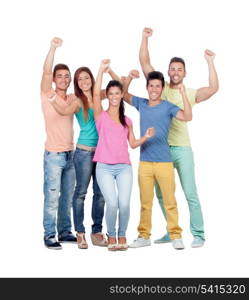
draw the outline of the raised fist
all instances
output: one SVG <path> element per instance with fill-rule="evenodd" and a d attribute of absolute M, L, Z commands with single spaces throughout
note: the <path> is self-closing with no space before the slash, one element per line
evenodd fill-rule
<path fill-rule="evenodd" d="M 100 69 L 104 72 L 108 72 L 109 71 L 110 63 L 111 62 L 110 59 L 105 59 L 101 61 Z"/>
<path fill-rule="evenodd" d="M 133 78 L 131 79 L 139 78 L 139 71 L 137 70 L 131 70 L 129 73 L 129 77 Z"/>
<path fill-rule="evenodd" d="M 147 38 L 151 36 L 152 36 L 153 32 L 154 31 L 150 28 L 144 28 L 143 31 L 143 37 L 147 37 Z"/>
<path fill-rule="evenodd" d="M 61 41 L 63 40 L 57 37 L 54 37 L 51 42 L 51 45 L 56 48 L 61 46 L 63 41 Z"/>
<path fill-rule="evenodd" d="M 153 137 L 155 133 L 155 129 L 153 128 L 149 128 L 146 130 L 145 137 L 149 138 Z"/>
<path fill-rule="evenodd" d="M 205 58 L 207 61 L 212 60 L 214 60 L 215 56 L 215 53 L 210 50 L 206 49 L 204 53 L 205 53 Z"/>
<path fill-rule="evenodd" d="M 178 85 L 178 88 L 181 94 L 185 93 L 185 87 L 183 83 L 182 83 Z"/>

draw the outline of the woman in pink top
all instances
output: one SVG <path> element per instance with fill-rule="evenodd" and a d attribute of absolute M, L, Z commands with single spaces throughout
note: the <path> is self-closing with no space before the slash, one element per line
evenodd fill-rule
<path fill-rule="evenodd" d="M 94 88 L 94 94 L 93 98 L 94 106 L 94 116 L 99 137 L 97 146 L 93 160 L 97 162 L 96 173 L 97 181 L 106 202 L 106 219 L 108 238 L 108 250 L 126 250 L 128 247 L 126 241 L 126 233 L 129 217 L 129 206 L 132 187 L 132 169 L 128 151 L 128 139 L 131 148 L 135 148 L 143 144 L 149 138 L 154 135 L 154 128 L 149 128 L 144 136 L 136 141 L 132 127 L 132 121 L 124 115 L 123 90 L 122 84 L 119 81 L 111 80 L 106 87 L 106 95 L 109 101 L 109 108 L 104 112 L 101 103 L 101 89 L 103 73 L 108 71 L 110 60 L 102 60 Z M 118 210 L 119 212 L 118 232 L 116 232 L 116 221 Z M 116 193 L 115 182 L 116 181 L 117 191 Z M 118 245 L 116 238 L 118 236 Z"/>

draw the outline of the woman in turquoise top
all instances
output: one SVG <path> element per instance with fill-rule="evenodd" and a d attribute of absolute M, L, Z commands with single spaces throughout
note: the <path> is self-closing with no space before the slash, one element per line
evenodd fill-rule
<path fill-rule="evenodd" d="M 104 199 L 96 180 L 95 170 L 96 168 L 96 163 L 92 161 L 98 141 L 98 135 L 95 124 L 93 113 L 93 89 L 95 81 L 91 71 L 86 67 L 82 67 L 77 69 L 74 75 L 74 89 L 75 95 L 71 95 L 71 103 L 65 108 L 60 106 L 56 101 L 52 103 L 57 112 L 63 115 L 66 115 L 75 113 L 80 129 L 80 134 L 76 146 L 76 150 L 74 156 L 74 163 L 76 174 L 76 185 L 73 200 L 73 206 L 74 224 L 76 232 L 78 248 L 83 249 L 87 249 L 88 247 L 85 236 L 85 228 L 83 223 L 84 219 L 84 202 L 91 177 L 93 181 L 92 219 L 93 221 L 91 237 L 92 243 L 99 246 L 107 246 L 107 242 L 102 233 L 102 223 L 104 212 Z M 112 78 L 118 78 L 110 68 L 108 71 Z M 105 89 L 101 93 L 101 98 L 105 99 Z"/>

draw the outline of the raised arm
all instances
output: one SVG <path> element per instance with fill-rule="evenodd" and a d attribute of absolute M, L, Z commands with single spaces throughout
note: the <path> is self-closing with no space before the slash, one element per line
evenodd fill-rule
<path fill-rule="evenodd" d="M 132 80 L 136 78 L 139 78 L 139 71 L 135 70 L 131 70 L 129 73 L 128 77 L 125 77 L 123 81 L 122 79 L 123 86 L 124 98 L 123 96 L 124 101 L 131 105 L 132 103 L 132 99 L 133 95 L 129 93 L 128 92 L 129 86 Z"/>
<path fill-rule="evenodd" d="M 209 86 L 207 87 L 199 88 L 197 91 L 196 98 L 196 102 L 198 103 L 208 99 L 214 94 L 218 91 L 219 85 L 218 78 L 214 63 L 215 53 L 209 50 L 205 50 L 205 58 L 207 62 L 208 66 L 209 74 Z"/>
<path fill-rule="evenodd" d="M 50 48 L 45 60 L 43 67 L 43 73 L 41 83 L 41 91 L 45 93 L 49 91 L 52 87 L 53 77 L 52 67 L 53 68 L 54 57 L 56 49 L 62 45 L 62 40 L 59 38 L 56 37 L 52 39 Z"/>
<path fill-rule="evenodd" d="M 121 78 L 109 67 L 107 71 L 107 72 L 111 77 L 113 80 L 116 80 L 121 82 Z M 106 91 L 107 90 L 103 89 L 101 91 L 101 100 L 105 99 L 106 97 Z"/>
<path fill-rule="evenodd" d="M 79 98 L 78 98 L 73 94 L 68 95 L 69 99 L 69 104 L 64 106 L 64 104 L 62 107 L 61 103 L 59 103 L 58 104 L 56 96 L 57 97 L 56 93 L 52 90 L 51 91 L 47 93 L 48 99 L 58 114 L 63 115 L 70 115 L 75 113 L 78 112 L 81 106 L 81 102 Z"/>
<path fill-rule="evenodd" d="M 182 84 L 180 85 L 179 86 L 179 90 L 181 94 L 183 100 L 184 108 L 183 110 L 179 110 L 176 115 L 176 119 L 183 121 L 191 121 L 192 119 L 192 108 L 186 94 L 185 88 L 183 84 Z"/>
<path fill-rule="evenodd" d="M 110 64 L 110 60 L 108 59 L 104 59 L 106 60 L 102 60 L 100 65 L 98 73 L 94 87 L 93 97 L 93 101 L 94 105 L 93 104 L 94 112 L 94 118 L 97 119 L 102 111 L 101 98 L 101 88 L 103 77 L 103 73 L 108 71 L 109 66 Z"/>
<path fill-rule="evenodd" d="M 142 36 L 142 40 L 139 53 L 139 58 L 141 66 L 143 72 L 145 77 L 147 78 L 149 72 L 154 71 L 154 69 L 151 64 L 150 59 L 148 47 L 148 39 L 151 35 L 152 37 L 153 30 L 149 28 L 144 28 L 143 31 Z"/>
<path fill-rule="evenodd" d="M 133 126 L 131 125 L 130 124 L 129 129 L 128 138 L 130 146 L 133 149 L 140 146 L 144 143 L 155 134 L 155 129 L 153 128 L 148 128 L 144 136 L 139 139 L 135 139 L 134 133 L 133 130 Z"/>

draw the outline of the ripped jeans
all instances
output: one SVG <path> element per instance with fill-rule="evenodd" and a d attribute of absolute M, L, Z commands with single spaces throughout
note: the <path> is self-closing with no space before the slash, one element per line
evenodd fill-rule
<path fill-rule="evenodd" d="M 75 184 L 75 171 L 73 161 L 73 155 L 74 151 L 56 152 L 50 152 L 45 150 L 44 155 L 44 212 L 43 216 L 44 236 L 46 238 L 56 235 L 56 226 L 57 228 L 57 233 L 62 236 L 71 231 L 71 216 L 72 200 Z"/>

